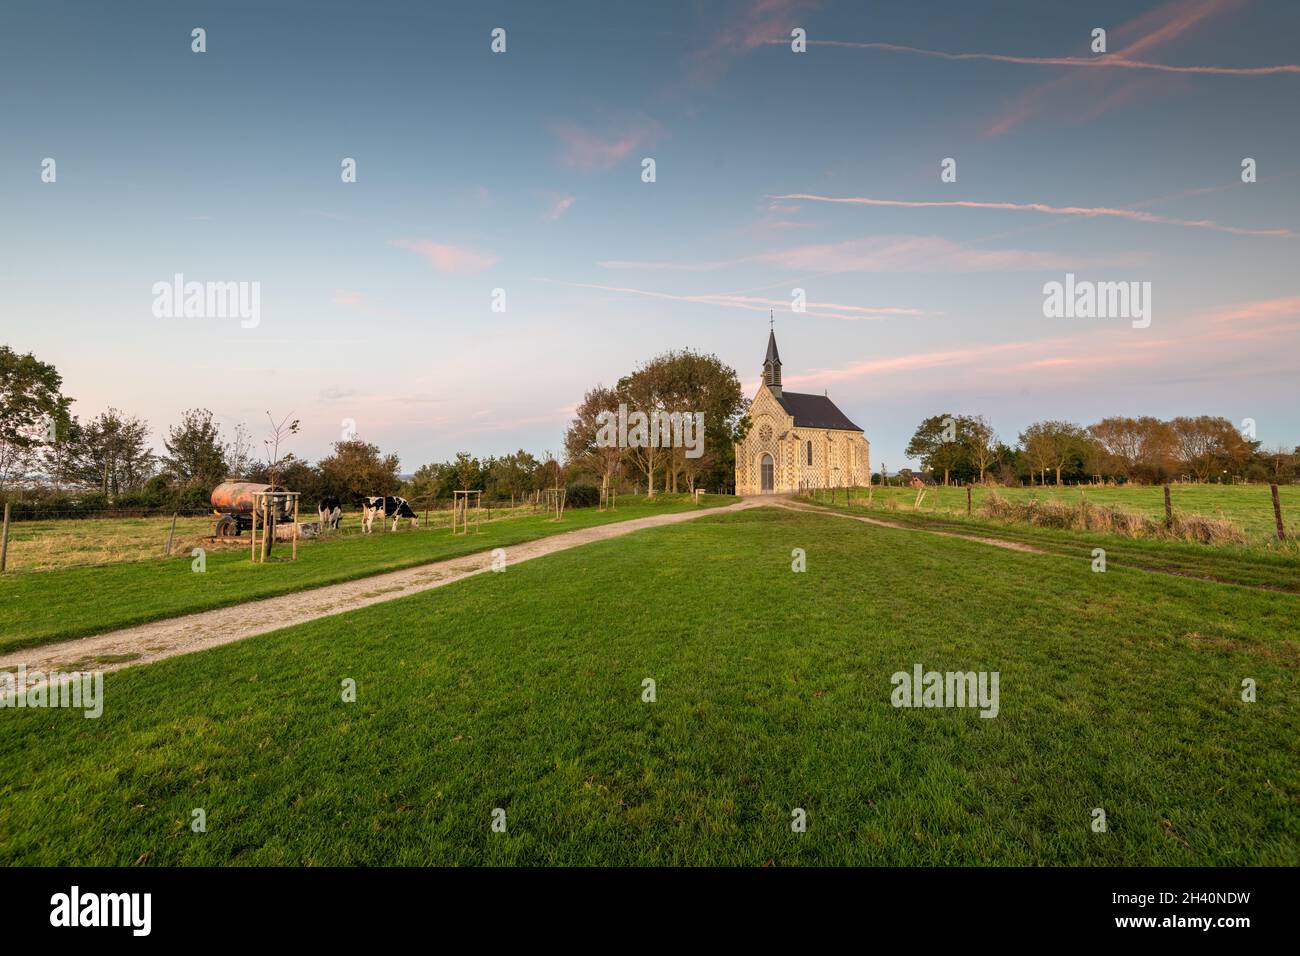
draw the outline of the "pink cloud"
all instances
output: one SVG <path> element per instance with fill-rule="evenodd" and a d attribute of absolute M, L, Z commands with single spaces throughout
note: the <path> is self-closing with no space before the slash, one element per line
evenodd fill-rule
<path fill-rule="evenodd" d="M 631 156 L 638 150 L 657 140 L 662 134 L 662 126 L 656 121 L 642 117 L 620 128 L 616 133 L 599 134 L 572 123 L 553 124 L 551 131 L 561 143 L 560 161 L 565 166 L 586 173 L 608 170 Z"/>
<path fill-rule="evenodd" d="M 565 194 L 556 194 L 552 193 L 545 195 L 549 206 L 543 218 L 549 221 L 555 221 L 561 218 L 572 206 L 576 200 L 576 196 Z"/>
<path fill-rule="evenodd" d="M 1253 379 L 1280 354 L 1290 354 L 1300 347 L 1300 296 L 1244 302 L 1184 317 L 1161 315 L 1155 321 L 1178 332 L 1164 337 L 1121 324 L 1072 326 L 1072 334 L 912 353 L 847 363 L 836 368 L 786 373 L 786 385 L 858 384 L 893 391 L 903 387 L 925 392 L 941 380 L 945 388 L 988 388 L 989 382 L 1004 382 L 1017 388 L 1042 386 L 1059 388 L 1074 382 L 1098 389 L 1105 380 L 1131 386 L 1136 368 L 1147 382 L 1165 372 L 1181 379 Z M 1059 329 L 1060 323 L 1051 319 L 1043 329 Z"/>
<path fill-rule="evenodd" d="M 436 271 L 444 273 L 463 274 L 482 272 L 500 261 L 498 257 L 489 253 L 484 253 L 462 247 L 420 239 L 399 239 L 390 241 L 390 245 L 414 252 L 424 258 Z"/>
<path fill-rule="evenodd" d="M 887 273 L 910 272 L 997 272 L 1076 269 L 1106 265 L 1135 265 L 1147 259 L 1144 253 L 1119 253 L 1104 257 L 1088 258 L 1027 249 L 981 249 L 953 242 L 937 236 L 882 236 L 836 243 L 807 245 L 770 252 L 755 257 L 756 261 L 793 270 L 804 270 L 822 273 L 845 272 Z"/>
<path fill-rule="evenodd" d="M 1174 40 L 1213 17 L 1241 6 L 1241 0 L 1173 0 L 1109 31 L 1110 46 L 1123 45 L 1104 56 L 1106 60 L 1115 60 L 1122 70 L 1125 63 L 1138 62 L 1153 49 Z M 1136 94 L 1136 89 L 1121 95 L 1105 92 L 1106 78 L 1077 72 L 1058 77 L 1025 92 L 1000 116 L 994 119 L 985 132 L 990 136 L 1003 135 L 1061 101 L 1064 96 L 1080 96 L 1086 92 L 1090 101 L 1086 116 L 1093 119 L 1106 110 L 1129 102 Z M 1172 69 L 1165 72 L 1185 72 L 1180 69 Z"/>
<path fill-rule="evenodd" d="M 696 85 L 710 85 L 717 82 L 726 73 L 735 57 L 766 45 L 779 43 L 790 44 L 792 28 L 808 26 L 801 19 L 821 5 L 819 0 L 734 0 L 725 10 L 722 27 L 713 33 L 705 44 L 691 53 L 688 61 L 687 78 Z"/>
<path fill-rule="evenodd" d="M 1099 266 L 1125 266 L 1142 264 L 1149 258 L 1145 252 L 1125 252 L 1091 258 L 1022 249 L 983 249 L 933 236 L 885 235 L 833 243 L 800 245 L 731 260 L 685 261 L 604 260 L 597 263 L 603 269 L 660 272 L 709 272 L 754 263 L 793 270 L 820 273 L 864 272 L 871 273 L 932 272 L 996 272 L 1071 269 Z"/>

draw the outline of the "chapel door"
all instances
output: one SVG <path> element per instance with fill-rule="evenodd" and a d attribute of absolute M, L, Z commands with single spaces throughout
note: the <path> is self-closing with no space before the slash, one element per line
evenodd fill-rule
<path fill-rule="evenodd" d="M 762 456 L 761 463 L 761 491 L 764 493 L 770 493 L 774 491 L 774 463 L 771 455 L 766 453 Z"/>

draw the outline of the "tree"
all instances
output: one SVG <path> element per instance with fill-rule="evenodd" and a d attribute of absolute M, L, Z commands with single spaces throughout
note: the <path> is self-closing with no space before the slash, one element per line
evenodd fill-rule
<path fill-rule="evenodd" d="M 170 427 L 164 446 L 168 454 L 161 458 L 161 464 L 174 480 L 188 486 L 212 487 L 227 476 L 227 464 L 218 426 L 213 420 L 212 412 L 206 409 L 190 409 L 185 412 L 179 425 Z"/>
<path fill-rule="evenodd" d="M 492 478 L 499 493 L 511 495 L 512 502 L 517 498 L 521 499 L 534 488 L 535 480 L 539 467 L 537 459 L 529 453 L 521 449 L 514 453 L 495 459 L 490 469 Z"/>
<path fill-rule="evenodd" d="M 277 423 L 268 410 L 266 414 L 270 425 L 268 436 L 263 442 L 269 484 L 276 486 L 281 484 L 281 470 L 286 458 L 282 456 L 282 445 L 291 436 L 298 433 L 301 421 L 297 419 L 290 420 L 289 414 Z"/>
<path fill-rule="evenodd" d="M 223 445 L 222 453 L 227 469 L 227 476 L 239 478 L 247 475 L 253 466 L 252 447 L 252 440 L 247 428 L 243 423 L 238 423 L 235 427 L 231 440 Z"/>
<path fill-rule="evenodd" d="M 945 413 L 927 418 L 918 426 L 905 451 L 907 457 L 921 462 L 923 468 L 935 474 L 942 471 L 944 476 L 944 485 L 948 484 L 952 470 L 962 462 L 967 450 L 959 437 L 959 418 L 953 414 Z"/>
<path fill-rule="evenodd" d="M 75 447 L 70 454 L 69 476 L 78 482 L 98 487 L 101 493 L 115 499 L 121 494 L 138 489 L 153 475 L 156 460 L 148 443 L 148 424 L 143 420 L 126 414 L 114 408 L 110 408 L 77 430 Z"/>
<path fill-rule="evenodd" d="M 1259 446 L 1258 442 L 1247 441 L 1230 421 L 1221 416 L 1176 417 L 1169 424 L 1173 439 L 1174 452 L 1179 465 L 1201 482 L 1209 480 L 1211 476 L 1225 472 L 1232 475 L 1240 475 L 1250 457 Z"/>
<path fill-rule="evenodd" d="M 443 478 L 443 472 L 446 466 L 439 463 L 429 463 L 419 467 L 410 479 L 401 486 L 401 494 L 413 502 L 439 497 Z"/>
<path fill-rule="evenodd" d="M 1046 484 L 1045 473 L 1051 465 L 1054 448 L 1053 440 L 1043 422 L 1028 426 L 1019 436 L 1020 446 L 1027 464 L 1030 466 L 1031 476 L 1035 473 L 1039 475 L 1039 484 Z"/>
<path fill-rule="evenodd" d="M 458 452 L 452 468 L 458 490 L 482 489 L 482 469 L 478 460 L 466 452 Z"/>
<path fill-rule="evenodd" d="M 30 353 L 19 355 L 7 346 L 0 345 L 0 491 L 10 482 L 27 478 L 35 467 L 37 449 L 54 444 L 69 437 L 71 399 L 61 394 L 62 378 L 53 365 L 39 361 Z"/>
<path fill-rule="evenodd" d="M 647 477 L 647 495 L 654 495 L 656 474 L 663 469 L 665 490 L 676 490 L 679 477 L 691 487 L 698 480 L 711 480 L 720 485 L 728 483 L 734 470 L 734 443 L 744 434 L 746 405 L 736 372 L 715 356 L 682 350 L 667 352 L 653 358 L 619 381 L 613 390 L 619 404 L 626 404 L 630 413 L 640 412 L 650 417 L 659 413 L 702 414 L 704 422 L 702 455 L 687 459 L 684 448 L 648 445 L 627 448 L 624 460 Z"/>
<path fill-rule="evenodd" d="M 979 481 L 982 485 L 986 479 L 986 472 L 995 462 L 997 455 L 996 447 L 997 437 L 990 423 L 981 416 L 963 416 L 959 423 L 959 435 L 964 438 L 971 464 L 978 470 Z"/>
<path fill-rule="evenodd" d="M 320 461 L 317 466 L 321 476 L 321 494 L 339 497 L 346 502 L 355 502 L 364 497 L 396 494 L 400 486 L 399 461 L 396 455 L 382 455 L 378 446 L 357 439 L 334 442 L 333 453 Z"/>
<path fill-rule="evenodd" d="M 598 420 L 602 414 L 617 414 L 618 396 L 614 390 L 598 385 L 586 393 L 575 410 L 575 416 L 565 432 L 565 453 L 567 461 L 572 465 L 600 476 L 602 491 L 607 491 L 622 462 L 625 450 L 616 444 L 601 444 L 596 440 L 602 423 Z"/>
<path fill-rule="evenodd" d="M 1088 428 L 1089 435 L 1100 446 L 1101 452 L 1099 465 L 1103 473 L 1131 480 L 1155 482 L 1164 480 L 1170 467 L 1172 436 L 1168 425 L 1152 416 L 1137 417 L 1112 417 L 1106 418 Z"/>
<path fill-rule="evenodd" d="M 1069 463 L 1078 468 L 1087 453 L 1087 433 L 1079 426 L 1058 419 L 1031 424 L 1021 436 L 1022 444 L 1041 475 L 1048 469 L 1055 470 L 1056 485 L 1062 485 L 1062 472 Z"/>

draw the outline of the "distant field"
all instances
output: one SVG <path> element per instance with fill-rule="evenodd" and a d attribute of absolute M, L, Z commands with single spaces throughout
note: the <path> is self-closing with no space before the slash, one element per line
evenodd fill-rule
<path fill-rule="evenodd" d="M 1294 866 L 1300 863 L 1300 686 L 1299 596 L 1114 568 L 1097 575 L 1080 559 L 1008 551 L 965 540 L 759 507 L 600 542 L 420 594 L 167 661 L 106 674 L 103 717 L 66 710 L 8 710 L 0 721 L 0 863 L 55 865 L 801 865 L 1051 865 Z M 925 669 L 1000 672 L 1000 711 L 989 719 L 970 709 L 892 707 L 892 673 Z M 357 702 L 341 701 L 342 679 L 356 680 Z M 1258 701 L 1241 700 L 1245 676 L 1258 683 Z M 806 572 L 792 573 L 793 548 L 806 550 Z M 205 810 L 207 832 L 191 832 L 193 809 Z M 791 832 L 794 809 L 806 812 L 807 832 Z M 644 679 L 656 680 L 656 702 L 642 701 Z M 505 811 L 506 832 L 491 832 L 495 810 Z M 1093 831 L 1096 809 L 1105 811 L 1106 832 Z"/>
<path fill-rule="evenodd" d="M 134 518 L 95 518 L 60 520 L 15 521 L 11 523 L 8 565 L 9 571 L 41 571 L 68 567 L 163 558 L 171 527 L 170 515 Z M 188 554 L 193 547 L 211 548 L 215 515 L 178 517 L 173 544 L 173 554 Z M 360 511 L 345 513 L 341 529 L 343 535 L 360 533 Z M 430 511 L 428 527 L 449 528 L 450 510 Z M 511 516 L 511 508 L 484 508 L 481 518 L 485 520 Z M 520 506 L 513 511 L 515 515 L 534 514 L 537 508 Z M 316 521 L 317 513 L 313 511 L 300 514 L 301 521 Z M 248 537 L 241 537 L 242 542 L 247 546 Z"/>
<path fill-rule="evenodd" d="M 1262 543 L 1276 536 L 1269 485 L 1186 485 L 1171 485 L 1172 506 L 1175 510 L 1228 519 L 1243 529 L 1252 543 Z M 973 488 L 973 507 L 977 510 L 991 491 L 1011 500 L 1027 500 L 1032 497 L 1077 505 L 1083 496 L 1091 504 L 1112 506 L 1158 518 L 1164 515 L 1163 487 L 1159 486 L 1067 486 L 1059 488 L 1050 485 L 1042 487 Z M 921 508 L 922 512 L 966 514 L 967 493 L 966 487 L 931 486 L 927 489 Z M 1284 523 L 1290 537 L 1300 537 L 1300 485 L 1279 486 Z M 911 488 L 876 487 L 872 496 L 873 505 L 911 510 L 918 493 Z M 852 490 L 855 505 L 867 498 L 867 488 Z M 817 499 L 829 501 L 829 492 L 818 492 Z M 845 493 L 842 488 L 836 495 L 843 502 Z"/>
<path fill-rule="evenodd" d="M 685 495 L 660 494 L 650 501 L 629 496 L 620 500 L 617 510 L 569 509 L 560 523 L 541 515 L 526 515 L 483 524 L 479 534 L 453 536 L 446 526 L 413 530 L 403 524 L 396 533 L 376 530 L 369 536 L 354 533 L 299 544 L 298 560 L 290 563 L 288 543 L 277 544 L 269 563 L 253 565 L 249 559 L 247 534 L 239 539 L 243 547 L 211 546 L 207 541 L 206 572 L 194 573 L 189 547 L 177 548 L 174 558 L 0 575 L 0 650 L 12 650 L 295 591 L 528 541 L 570 530 L 662 513 L 728 504 L 737 500 L 729 496 L 706 495 L 699 507 Z M 142 519 L 112 519 L 115 526 Z M 158 554 L 166 540 L 164 528 Z"/>

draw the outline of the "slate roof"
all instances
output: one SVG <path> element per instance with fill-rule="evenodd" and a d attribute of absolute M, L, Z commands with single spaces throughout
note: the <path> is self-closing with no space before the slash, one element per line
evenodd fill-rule
<path fill-rule="evenodd" d="M 770 331 L 766 354 L 764 364 L 773 363 L 779 365 L 781 362 L 774 335 L 774 331 Z"/>
<path fill-rule="evenodd" d="M 822 428 L 843 430 L 862 431 L 862 429 L 847 418 L 827 396 L 783 391 L 777 399 L 785 411 L 792 416 L 796 427 Z"/>

